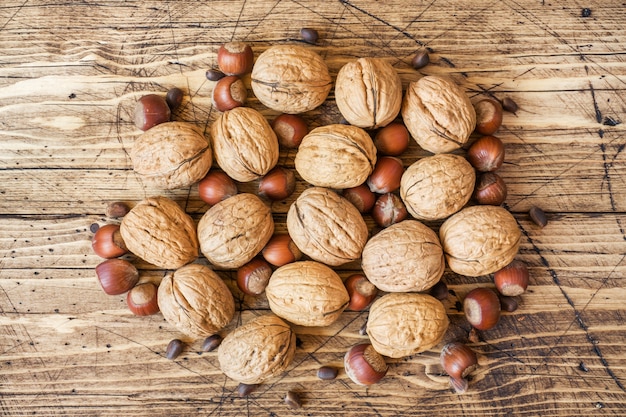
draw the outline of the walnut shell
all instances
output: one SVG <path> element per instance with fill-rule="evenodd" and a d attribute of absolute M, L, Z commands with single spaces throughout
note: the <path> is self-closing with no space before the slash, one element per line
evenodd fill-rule
<path fill-rule="evenodd" d="M 287 227 L 292 240 L 301 251 L 313 259 L 331 266 L 338 266 L 358 259 L 366 243 L 368 235 L 368 228 L 362 216 L 353 204 L 333 191 L 325 188 L 314 187 L 304 190 L 299 197 L 292 203 L 287 215 Z"/>
<path fill-rule="evenodd" d="M 326 64 L 319 54 L 308 48 L 295 45 L 277 45 L 269 48 L 258 57 L 254 65 L 251 76 L 251 86 L 254 93 L 261 103 L 270 108 L 280 112 L 294 114 L 306 112 L 320 106 L 326 99 L 332 87 L 332 81 Z"/>
<path fill-rule="evenodd" d="M 269 207 L 256 195 L 248 193 L 240 193 L 222 201 L 208 209 L 198 223 L 198 235 L 201 251 L 212 264 L 222 268 L 237 268 L 245 264 L 261 251 L 271 237 L 274 231 L 274 221 Z"/>
<path fill-rule="evenodd" d="M 398 292 L 425 291 L 437 283 L 443 274 L 445 267 L 443 251 L 437 235 L 433 230 L 416 220 L 406 220 L 395 224 L 383 230 L 371 238 L 366 244 L 362 254 L 362 269 L 369 280 L 380 290 L 388 292 Z"/>
<path fill-rule="evenodd" d="M 294 161 L 296 170 L 304 180 L 315 186 L 341 189 L 354 187 L 363 183 L 372 172 L 376 162 L 376 149 L 370 136 L 361 128 L 354 126 L 338 124 L 333 124 L 315 128 L 304 137 L 299 147 Z"/>
<path fill-rule="evenodd" d="M 438 154 L 433 156 L 425 157 L 415 162 L 406 169 L 401 178 L 400 195 L 405 204 L 408 211 L 415 218 L 425 220 L 434 220 L 443 219 L 460 210 L 471 198 L 474 188 L 476 177 L 474 169 L 468 161 L 462 156 L 450 154 Z"/>
<path fill-rule="evenodd" d="M 158 302 L 160 310 L 166 320 L 180 331 L 189 336 L 196 337 L 204 337 L 217 333 L 232 320 L 235 310 L 234 299 L 230 291 L 222 279 L 208 267 L 198 264 L 191 264 L 180 268 L 166 275 L 162 280 L 158 288 Z"/>
<path fill-rule="evenodd" d="M 515 219 L 509 211 L 502 207 L 487 205 L 468 207 L 447 219 L 440 227 L 439 234 L 447 262 L 451 270 L 459 274 L 469 276 L 477 276 L 486 275 L 497 271 L 510 263 L 518 252 L 521 236 L 521 232 Z"/>
<path fill-rule="evenodd" d="M 176 269 L 195 260 L 198 256 L 198 242 L 195 224 L 190 216 L 185 213 L 177 203 L 166 197 L 159 196 L 147 198 L 139 203 L 123 217 L 120 227 L 120 232 L 127 249 L 147 262 L 159 267 L 167 269 Z"/>
<path fill-rule="evenodd" d="M 339 70 L 335 83 L 335 97 L 337 106 L 342 115 L 350 124 L 364 128 L 376 128 L 387 125 L 395 119 L 400 111 L 402 100 L 402 83 L 399 75 L 393 66 L 384 60 L 373 58 L 361 58 L 355 61 L 347 63 Z"/>
<path fill-rule="evenodd" d="M 214 153 L 216 162 L 225 173 L 237 181 L 246 182 L 260 178 L 272 169 L 277 164 L 279 153 L 279 146 L 277 137 L 270 125 L 263 115 L 256 110 L 246 107 L 238 107 L 231 110 L 221 113 L 211 126 L 211 133 Z"/>
<path fill-rule="evenodd" d="M 166 189 L 170 189 L 189 186 L 197 182 L 205 176 L 212 164 L 212 154 L 210 144 L 201 131 L 191 124 L 183 122 L 166 122 L 150 128 L 137 138 L 130 153 L 134 171 L 145 181 Z"/>
<path fill-rule="evenodd" d="M 374 302 L 370 307 L 366 330 L 374 349 L 382 355 L 394 358 L 398 358 L 423 352 L 435 346 L 443 339 L 449 324 L 449 320 L 444 305 L 437 299 L 427 294 L 411 293 L 393 293 L 385 295 Z"/>
<path fill-rule="evenodd" d="M 218 349 L 218 357 L 219 365 L 223 373 L 238 382 L 248 384 L 258 384 L 270 378 L 278 376 L 288 368 L 294 358 L 296 346 L 296 335 L 289 325 L 272 313 L 254 318 L 245 324 L 235 329 L 224 338 Z"/>
<path fill-rule="evenodd" d="M 298 325 L 307 326 L 327 326 L 336 321 L 347 306 L 350 300 L 348 293 L 340 277 L 329 267 L 321 263 L 313 261 L 301 261 L 287 264 L 279 268 L 272 274 L 268 285 L 265 291 L 271 311 L 280 317 Z"/>
<path fill-rule="evenodd" d="M 467 94 L 451 79 L 446 77 L 431 75 L 409 84 L 403 102 L 401 111 L 404 123 L 414 139 L 424 149 L 433 153 L 450 152 L 463 146 L 468 140 L 476 125 L 476 116 L 475 111 Z"/>

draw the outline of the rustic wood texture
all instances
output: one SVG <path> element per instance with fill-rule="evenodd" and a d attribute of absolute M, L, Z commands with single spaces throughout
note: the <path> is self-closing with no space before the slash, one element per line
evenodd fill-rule
<path fill-rule="evenodd" d="M 389 1 L 163 1 L 57 2 L 4 0 L 0 8 L 0 414 L 58 416 L 282 416 L 407 415 L 478 416 L 585 416 L 626 414 L 626 305 L 626 123 L 626 4 L 622 1 Z M 201 353 L 201 341 L 182 337 L 189 345 L 180 358 L 168 361 L 163 353 L 170 339 L 183 336 L 158 316 L 137 318 L 127 310 L 124 296 L 105 296 L 95 278 L 94 268 L 101 260 L 91 251 L 91 225 L 112 222 L 103 215 L 107 203 L 119 200 L 133 204 L 147 196 L 161 194 L 174 198 L 197 221 L 208 207 L 198 198 L 197 187 L 167 191 L 145 185 L 133 173 L 128 154 L 139 132 L 132 124 L 133 103 L 143 94 L 180 86 L 187 96 L 174 117 L 207 129 L 217 113 L 211 105 L 212 82 L 206 80 L 205 71 L 215 65 L 218 45 L 229 40 L 249 41 L 257 54 L 275 43 L 300 43 L 299 28 L 316 27 L 322 38 L 314 48 L 326 59 L 333 77 L 344 63 L 362 56 L 387 57 L 400 73 L 404 84 L 427 74 L 449 74 L 473 96 L 512 97 L 521 107 L 516 114 L 507 113 L 498 135 L 506 144 L 506 163 L 500 172 L 510 188 L 506 204 L 518 221 L 524 235 L 518 258 L 528 264 L 532 282 L 517 311 L 504 314 L 496 329 L 482 332 L 471 345 L 479 354 L 480 365 L 465 395 L 453 394 L 438 363 L 438 349 L 390 362 L 390 373 L 381 383 L 365 389 L 352 383 L 342 370 L 335 381 L 320 381 L 315 374 L 321 364 L 341 367 L 343 355 L 350 346 L 367 338 L 358 333 L 368 313 L 345 312 L 338 322 L 327 328 L 296 328 L 301 343 L 294 363 L 284 375 L 265 384 L 245 399 L 237 396 L 237 384 L 220 373 L 215 353 Z M 478 285 L 491 286 L 491 277 L 466 278 L 446 271 L 444 278 L 453 293 L 445 303 L 452 322 L 445 339 L 467 341 L 470 328 L 458 307 L 465 293 Z M 244 297 L 236 288 L 231 271 L 219 271 L 235 295 L 238 314 L 226 331 L 269 309 L 265 297 Z M 341 121 L 332 92 L 325 104 L 304 116 L 312 127 Z M 424 46 L 431 51 L 431 64 L 417 73 L 409 66 L 413 54 Z M 541 230 L 526 214 L 533 204 L 545 209 L 550 223 Z M 278 230 L 285 230 L 285 215 L 292 199 L 272 204 Z M 301 393 L 304 406 L 298 410 L 288 409 L 282 399 L 289 389 Z M 144 279 L 158 281 L 166 272 L 137 260 Z M 403 158 L 406 165 L 426 154 L 414 144 Z M 248 103 L 271 119 L 276 115 L 251 98 Z M 280 164 L 293 167 L 293 152 L 281 152 Z M 343 277 L 358 269 L 358 261 L 340 270 Z M 255 182 L 239 186 L 254 193 Z"/>

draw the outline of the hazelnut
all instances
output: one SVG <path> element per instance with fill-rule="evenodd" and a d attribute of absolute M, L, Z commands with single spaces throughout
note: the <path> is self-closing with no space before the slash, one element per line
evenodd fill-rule
<path fill-rule="evenodd" d="M 354 311 L 359 311 L 363 310 L 372 303 L 378 293 L 378 289 L 369 281 L 365 275 L 361 274 L 353 274 L 346 279 L 345 284 L 350 300 L 347 308 Z"/>
<path fill-rule="evenodd" d="M 272 128 L 276 134 L 280 146 L 282 146 L 288 149 L 293 149 L 298 148 L 302 140 L 309 132 L 308 126 L 305 120 L 301 116 L 284 113 L 275 118 L 271 124 Z"/>
<path fill-rule="evenodd" d="M 296 180 L 294 171 L 289 169 L 277 166 L 269 172 L 259 181 L 258 192 L 260 196 L 276 201 L 284 200 L 292 194 L 295 190 L 296 184 Z"/>
<path fill-rule="evenodd" d="M 105 293 L 111 295 L 117 295 L 122 294 L 128 291 L 136 285 L 139 279 L 139 274 L 135 266 L 126 260 L 115 258 L 113 259 L 108 259 L 96 266 L 95 271 L 98 279 Z"/>
<path fill-rule="evenodd" d="M 370 211 L 373 207 L 376 201 L 376 196 L 370 189 L 367 185 L 363 184 L 354 187 L 348 188 L 342 191 L 342 196 L 349 201 L 358 209 L 360 213 L 366 213 Z"/>
<path fill-rule="evenodd" d="M 463 393 L 466 389 L 468 384 L 466 379 L 469 374 L 475 370 L 478 365 L 476 353 L 468 346 L 459 342 L 450 342 L 442 348 L 440 356 L 440 362 L 445 372 L 449 375 L 451 384 L 457 393 Z"/>
<path fill-rule="evenodd" d="M 505 153 L 504 145 L 500 139 L 494 136 L 483 136 L 473 143 L 468 150 L 467 155 L 467 159 L 473 167 L 482 172 L 490 172 L 499 169 L 504 161 Z"/>
<path fill-rule="evenodd" d="M 526 291 L 529 281 L 529 273 L 525 264 L 519 260 L 515 260 L 500 270 L 494 273 L 494 282 L 497 290 L 504 296 L 516 296 L 520 295 Z"/>
<path fill-rule="evenodd" d="M 260 257 L 255 257 L 250 261 L 237 269 L 237 286 L 243 293 L 254 296 L 262 294 L 264 292 L 273 271 L 269 263 Z"/>
<path fill-rule="evenodd" d="M 388 366 L 382 356 L 374 348 L 371 344 L 366 343 L 356 345 L 349 349 L 344 358 L 344 365 L 345 371 L 349 378 L 355 383 L 359 385 L 371 385 L 380 381 L 386 374 L 388 370 Z"/>
<path fill-rule="evenodd" d="M 158 313 L 159 309 L 157 293 L 158 287 L 154 284 L 150 282 L 142 283 L 135 286 L 128 292 L 126 300 L 129 308 L 135 315 L 142 316 L 152 315 Z"/>
<path fill-rule="evenodd" d="M 135 106 L 134 117 L 134 122 L 137 128 L 143 131 L 145 131 L 159 124 L 170 121 L 171 111 L 164 97 L 156 94 L 148 94 L 140 98 Z"/>
<path fill-rule="evenodd" d="M 103 258 L 116 258 L 123 255 L 128 252 L 120 233 L 120 226 L 116 224 L 108 224 L 98 228 L 92 239 L 92 246 L 94 253 Z"/>
<path fill-rule="evenodd" d="M 401 123 L 394 122 L 380 129 L 375 136 L 374 140 L 374 144 L 380 154 L 386 155 L 397 156 L 403 153 L 409 147 L 410 136 L 406 127 Z"/>
<path fill-rule="evenodd" d="M 247 90 L 242 80 L 238 76 L 232 75 L 220 79 L 216 84 L 214 88 L 212 97 L 213 99 L 213 103 L 217 109 L 219 111 L 223 112 L 241 106 L 245 103 L 247 96 Z"/>
<path fill-rule="evenodd" d="M 476 131 L 481 134 L 486 135 L 493 135 L 500 127 L 502 123 L 503 113 L 502 105 L 496 100 L 489 98 L 483 98 L 473 104 L 476 112 Z"/>
<path fill-rule="evenodd" d="M 238 190 L 236 183 L 228 175 L 221 171 L 211 170 L 198 184 L 198 189 L 199 197 L 206 203 L 212 206 L 217 204 L 222 201 L 237 194 Z"/>
<path fill-rule="evenodd" d="M 404 220 L 409 216 L 405 205 L 397 195 L 392 193 L 387 193 L 378 197 L 371 213 L 372 217 L 377 224 L 382 227 L 388 227 L 396 223 L 398 223 Z"/>
<path fill-rule="evenodd" d="M 474 193 L 474 197 L 479 204 L 500 206 L 505 201 L 507 194 L 507 188 L 503 179 L 495 173 L 491 172 L 486 172 L 481 174 L 478 178 Z"/>
<path fill-rule="evenodd" d="M 165 99 L 168 106 L 172 112 L 176 110 L 182 104 L 184 93 L 179 87 L 174 87 L 167 91 Z"/>
<path fill-rule="evenodd" d="M 291 238 L 289 234 L 282 233 L 284 234 L 276 234 L 272 236 L 261 252 L 264 259 L 272 265 L 279 267 L 298 260 L 302 257 L 302 254 Z"/>
<path fill-rule="evenodd" d="M 466 295 L 463 302 L 463 308 L 467 321 L 474 327 L 480 330 L 488 330 L 494 327 L 500 319 L 501 306 L 500 301 L 496 293 L 492 290 L 488 288 L 475 288 Z"/>
<path fill-rule="evenodd" d="M 376 164 L 372 173 L 367 181 L 367 185 L 373 193 L 383 194 L 395 191 L 400 187 L 401 178 L 404 171 L 402 160 L 398 158 L 389 156 L 383 156 L 377 160 Z"/>
<path fill-rule="evenodd" d="M 253 51 L 248 44 L 241 42 L 228 42 L 219 47 L 217 58 L 218 66 L 223 73 L 227 75 L 242 75 L 248 73 L 252 70 L 254 57 Z"/>

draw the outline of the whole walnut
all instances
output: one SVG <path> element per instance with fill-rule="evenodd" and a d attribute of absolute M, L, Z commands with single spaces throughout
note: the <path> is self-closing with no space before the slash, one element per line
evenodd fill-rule
<path fill-rule="evenodd" d="M 279 146 L 277 137 L 269 123 L 261 113 L 249 107 L 238 107 L 220 114 L 211 126 L 211 133 L 215 160 L 226 174 L 237 181 L 246 182 L 260 178 L 271 170 L 277 164 L 279 153 Z"/>
<path fill-rule="evenodd" d="M 286 370 L 294 358 L 296 346 L 296 335 L 289 325 L 273 314 L 267 314 L 253 319 L 229 333 L 223 340 L 218 349 L 218 357 L 219 365 L 223 373 L 232 379 L 241 383 L 250 384 L 257 384 L 279 375 Z"/>
<path fill-rule="evenodd" d="M 449 320 L 444 305 L 437 299 L 427 294 L 411 293 L 392 293 L 383 296 L 374 302 L 370 307 L 366 328 L 371 343 L 376 351 L 385 356 L 396 358 L 408 356 L 428 350 L 435 346 L 443 339 L 449 324 Z"/>
<path fill-rule="evenodd" d="M 414 139 L 424 149 L 433 153 L 439 153 L 450 152 L 463 146 L 468 140 L 476 125 L 476 116 L 474 108 L 468 96 L 452 79 L 442 76 L 430 75 L 409 84 L 403 102 L 401 111 L 404 123 Z"/>
<path fill-rule="evenodd" d="M 175 269 L 194 261 L 198 256 L 198 241 L 195 224 L 189 215 L 187 215 L 177 203 L 166 197 L 158 196 L 147 198 L 139 203 L 123 217 L 120 227 L 121 236 L 128 250 L 149 263 L 165 269 Z"/>
<path fill-rule="evenodd" d="M 332 87 L 332 81 L 326 64 L 319 54 L 308 48 L 296 45 L 277 45 L 269 48 L 258 57 L 254 65 L 251 76 L 251 86 L 254 93 L 261 103 L 270 108 L 280 112 L 294 114 L 306 112 L 320 106 L 326 99 Z"/>
<path fill-rule="evenodd" d="M 335 97 L 337 106 L 342 115 L 350 124 L 364 128 L 376 128 L 387 125 L 395 119 L 400 111 L 402 100 L 402 84 L 399 74 L 387 61 L 375 58 L 362 58 L 346 64 L 339 70 L 335 83 Z"/>
<path fill-rule="evenodd" d="M 150 128 L 137 138 L 130 153 L 134 171 L 145 181 L 166 189 L 170 189 L 189 186 L 197 182 L 205 176 L 212 164 L 212 154 L 210 144 L 201 131 L 193 125 L 185 122 L 166 122 Z"/>
<path fill-rule="evenodd" d="M 398 292 L 425 291 L 437 283 L 443 274 L 445 267 L 443 251 L 437 235 L 433 230 L 416 220 L 405 220 L 388 227 L 371 238 L 366 244 L 362 254 L 361 266 L 368 279 L 380 290 L 388 292 Z"/>
<path fill-rule="evenodd" d="M 460 210 L 469 200 L 473 193 L 476 177 L 474 169 L 464 157 L 452 154 L 438 154 L 433 156 L 425 157 L 416 161 L 406 169 L 401 178 L 400 195 L 405 204 L 408 211 L 413 217 L 423 220 L 434 220 L 443 219 Z"/>
<path fill-rule="evenodd" d="M 466 208 L 447 219 L 441 226 L 439 232 L 440 238 L 448 265 L 452 271 L 462 275 L 471 276 L 477 276 L 486 275 L 497 271 L 510 263 L 518 252 L 521 236 L 521 232 L 515 219 L 509 211 L 502 207 L 487 205 L 479 205 Z"/>
<path fill-rule="evenodd" d="M 198 264 L 188 264 L 166 275 L 162 280 L 158 288 L 158 300 L 159 308 L 165 319 L 179 330 L 189 336 L 196 337 L 204 337 L 217 333 L 233 319 L 235 309 L 233 296 L 224 282 L 216 273 L 206 266 Z"/>
<path fill-rule="evenodd" d="M 265 291 L 271 311 L 280 317 L 298 325 L 307 326 L 328 326 L 337 320 L 350 301 L 349 295 L 339 275 L 329 267 L 321 263 L 313 261 L 300 261 L 287 264 L 279 268 L 272 274 L 268 285 Z"/>
<path fill-rule="evenodd" d="M 222 268 L 237 268 L 245 264 L 260 252 L 270 239 L 274 231 L 274 221 L 269 207 L 256 195 L 249 193 L 240 193 L 224 200 L 208 209 L 198 223 L 198 235 L 201 251 L 212 264 Z"/>
<path fill-rule="evenodd" d="M 362 216 L 353 204 L 333 191 L 325 188 L 317 187 L 312 187 L 302 192 L 298 198 L 292 203 L 287 215 L 287 227 L 292 240 L 301 251 L 313 259 L 331 266 L 338 266 L 355 260 L 359 258 L 368 238 L 368 228 Z"/>
<path fill-rule="evenodd" d="M 338 124 L 333 124 L 315 128 L 304 137 L 299 147 L 294 161 L 296 170 L 304 180 L 315 186 L 341 189 L 354 187 L 365 182 L 372 172 L 376 162 L 376 149 L 370 136 L 361 128 L 354 126 Z"/>

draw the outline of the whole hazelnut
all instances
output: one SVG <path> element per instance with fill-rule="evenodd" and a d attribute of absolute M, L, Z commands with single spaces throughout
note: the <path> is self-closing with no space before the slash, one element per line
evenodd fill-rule
<path fill-rule="evenodd" d="M 361 311 L 371 304 L 376 297 L 378 290 L 367 278 L 364 274 L 353 274 L 346 279 L 345 284 L 350 300 L 347 308 L 354 311 Z"/>
<path fill-rule="evenodd" d="M 116 258 L 123 255 L 128 252 L 120 233 L 120 226 L 117 224 L 108 224 L 99 228 L 95 233 L 92 239 L 92 247 L 94 252 L 99 256 L 103 258 Z"/>
<path fill-rule="evenodd" d="M 507 194 L 507 188 L 503 179 L 495 173 L 491 172 L 486 172 L 481 174 L 478 178 L 474 193 L 474 197 L 479 204 L 500 206 L 505 201 Z"/>
<path fill-rule="evenodd" d="M 393 122 L 379 130 L 374 139 L 374 143 L 379 153 L 386 155 L 397 156 L 403 153 L 409 147 L 410 135 L 406 127 L 401 123 Z"/>
<path fill-rule="evenodd" d="M 488 330 L 495 327 L 500 318 L 501 306 L 500 301 L 496 293 L 492 290 L 488 288 L 475 288 L 467 294 L 463 302 L 463 307 L 466 319 L 472 326 L 480 330 Z"/>
<path fill-rule="evenodd" d="M 97 277 L 105 293 L 111 295 L 117 295 L 122 294 L 128 291 L 136 285 L 139 279 L 139 275 L 135 266 L 126 260 L 115 258 L 113 259 L 109 259 L 97 265 L 95 269 Z"/>
<path fill-rule="evenodd" d="M 483 136 L 473 143 L 468 150 L 467 154 L 467 158 L 471 165 L 479 171 L 484 172 L 490 172 L 499 169 L 504 161 L 505 153 L 504 145 L 500 139 L 494 136 Z"/>
<path fill-rule="evenodd" d="M 372 210 L 371 216 L 380 227 L 386 227 L 399 222 L 407 218 L 408 214 L 406 207 L 400 198 L 396 194 L 390 193 L 379 196 Z"/>
<path fill-rule="evenodd" d="M 168 122 L 171 116 L 171 111 L 164 97 L 156 94 L 149 94 L 141 97 L 136 104 L 134 114 L 134 122 L 137 128 L 143 131 L 145 131 L 158 124 Z"/>
<path fill-rule="evenodd" d="M 258 190 L 260 196 L 276 201 L 283 200 L 290 196 L 295 190 L 296 184 L 295 171 L 278 166 L 275 167 L 260 180 Z"/>
<path fill-rule="evenodd" d="M 388 370 L 388 366 L 383 357 L 375 350 L 371 344 L 364 343 L 353 346 L 346 354 L 344 358 L 344 364 L 345 372 L 353 382 L 359 385 L 371 385 L 380 381 L 386 374 Z"/>
<path fill-rule="evenodd" d="M 228 175 L 221 171 L 210 170 L 207 174 L 198 184 L 198 189 L 199 197 L 206 203 L 213 206 L 222 201 L 237 194 L 238 190 L 236 183 Z"/>
<path fill-rule="evenodd" d="M 347 188 L 342 192 L 342 196 L 352 203 L 359 211 L 361 213 L 366 213 L 370 211 L 373 207 L 376 201 L 376 196 L 370 189 L 366 184 L 362 184 L 355 187 Z"/>
<path fill-rule="evenodd" d="M 525 264 L 519 260 L 515 260 L 502 269 L 494 273 L 494 282 L 497 290 L 504 296 L 516 296 L 520 295 L 526 291 L 529 281 L 529 273 Z"/>
<path fill-rule="evenodd" d="M 502 105 L 496 100 L 489 98 L 483 98 L 473 104 L 476 112 L 476 131 L 481 134 L 486 135 L 493 135 L 500 127 L 502 123 L 503 113 Z"/>
<path fill-rule="evenodd" d="M 404 169 L 402 160 L 398 158 L 389 156 L 383 156 L 378 159 L 372 173 L 366 182 L 368 186 L 373 193 L 383 194 L 395 191 L 400 188 L 400 183 Z"/>
<path fill-rule="evenodd" d="M 250 261 L 237 269 L 237 286 L 245 294 L 254 296 L 262 294 L 267 286 L 273 271 L 269 263 L 260 257 L 255 257 Z"/>
<path fill-rule="evenodd" d="M 271 126 L 275 133 L 279 142 L 280 146 L 290 149 L 298 148 L 302 140 L 309 132 L 308 126 L 305 120 L 301 116 L 284 113 L 275 118 L 272 122 Z"/>
<path fill-rule="evenodd" d="M 213 91 L 213 102 L 215 106 L 219 111 L 224 112 L 233 108 L 242 106 L 245 102 L 247 97 L 247 90 L 242 80 L 236 76 L 232 75 L 220 79 L 216 84 Z"/>
<path fill-rule="evenodd" d="M 150 282 L 146 282 L 135 286 L 128 292 L 126 300 L 129 308 L 135 315 L 142 316 L 152 315 L 159 312 L 158 299 L 158 289 L 156 285 Z"/>
<path fill-rule="evenodd" d="M 298 260 L 302 257 L 302 254 L 291 238 L 290 234 L 284 233 L 276 234 L 272 236 L 261 252 L 264 259 L 272 265 L 279 267 Z"/>
<path fill-rule="evenodd" d="M 229 42 L 224 44 L 219 48 L 217 56 L 217 61 L 219 69 L 226 75 L 242 75 L 251 72 L 253 65 L 254 55 L 250 46 L 243 42 Z"/>

